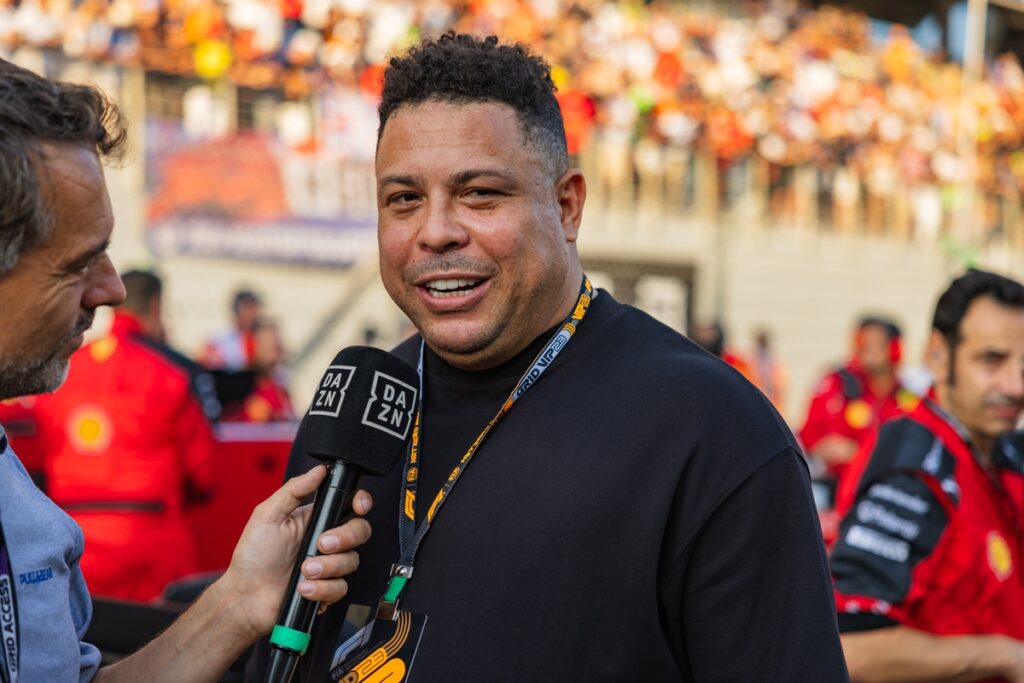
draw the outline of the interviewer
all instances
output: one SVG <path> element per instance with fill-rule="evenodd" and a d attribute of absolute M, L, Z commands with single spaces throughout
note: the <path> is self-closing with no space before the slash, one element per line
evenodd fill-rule
<path fill-rule="evenodd" d="M 34 486 L 0 430 L 0 614 L 0 682 L 126 681 L 176 682 L 216 681 L 245 648 L 273 627 L 309 513 L 299 502 L 314 491 L 326 472 L 322 465 L 290 481 L 254 510 L 226 572 L 172 627 L 140 651 L 110 667 L 99 670 L 99 650 L 82 641 L 91 617 L 91 603 L 79 566 L 84 544 L 81 529 Z M 114 223 L 100 159 L 117 155 L 124 145 L 125 130 L 118 110 L 93 88 L 50 82 L 0 59 L 0 310 L 5 318 L 0 330 L 0 399 L 56 390 L 65 378 L 71 355 L 79 346 L 98 306 L 120 304 L 126 293 L 106 253 Z M 320 536 L 319 547 L 324 555 L 305 561 L 299 591 L 308 599 L 328 605 L 341 599 L 348 589 L 343 577 L 358 566 L 354 549 L 370 537 L 367 521 L 357 518 Z M 370 511 L 370 496 L 362 491 L 352 506 L 360 515 Z M 44 581 L 18 583 L 18 574 L 49 577 Z"/>

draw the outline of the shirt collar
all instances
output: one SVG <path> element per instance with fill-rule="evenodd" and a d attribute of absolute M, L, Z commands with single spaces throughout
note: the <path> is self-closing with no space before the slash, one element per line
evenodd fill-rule
<path fill-rule="evenodd" d="M 990 456 L 994 465 L 999 468 L 1008 469 L 1018 473 L 1024 474 L 1024 431 L 1016 431 L 1003 436 L 995 441 Z M 964 425 L 956 418 L 940 406 L 936 401 L 929 397 L 924 399 L 929 409 L 953 429 L 962 440 L 969 446 L 973 456 L 982 463 L 978 450 L 972 442 L 969 433 Z"/>
<path fill-rule="evenodd" d="M 962 440 L 973 447 L 968 430 L 961 422 L 950 413 L 940 406 L 938 402 L 929 396 L 923 400 L 931 411 L 946 423 L 949 427 L 953 429 Z"/>

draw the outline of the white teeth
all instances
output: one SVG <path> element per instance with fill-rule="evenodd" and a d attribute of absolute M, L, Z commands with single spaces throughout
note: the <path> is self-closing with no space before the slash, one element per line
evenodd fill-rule
<path fill-rule="evenodd" d="M 465 290 L 476 286 L 481 281 L 468 279 L 459 278 L 457 279 L 443 279 L 430 282 L 425 285 L 432 295 L 436 297 L 447 297 L 456 296 L 462 294 Z"/>

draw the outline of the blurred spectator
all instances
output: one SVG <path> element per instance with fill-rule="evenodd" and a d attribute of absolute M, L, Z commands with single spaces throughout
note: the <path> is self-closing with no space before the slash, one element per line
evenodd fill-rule
<path fill-rule="evenodd" d="M 254 333 L 259 323 L 262 311 L 262 305 L 258 296 L 250 290 L 241 289 L 234 296 L 232 302 L 233 328 L 210 341 L 200 355 L 201 364 L 209 368 L 232 370 L 240 370 L 248 368 L 252 363 L 255 346 L 255 338 Z"/>
<path fill-rule="evenodd" d="M 690 338 L 701 347 L 713 355 L 717 356 L 740 372 L 743 376 L 752 381 L 752 369 L 749 363 L 740 355 L 727 347 L 725 329 L 719 321 L 707 323 L 700 323 L 695 326 Z"/>
<path fill-rule="evenodd" d="M 210 495 L 215 480 L 214 439 L 210 423 L 220 408 L 212 394 L 212 382 L 201 368 L 162 343 L 161 280 L 151 272 L 131 271 L 122 275 L 128 298 L 114 313 L 112 330 L 75 355 L 67 381 L 56 393 L 40 397 L 34 409 L 44 450 L 47 493 L 83 528 L 87 547 L 80 566 L 93 594 L 138 600 L 158 598 L 167 582 L 197 571 L 195 548 L 185 516 L 185 507 Z"/>
<path fill-rule="evenodd" d="M 362 343 L 366 346 L 377 347 L 379 335 L 378 330 L 374 327 L 368 326 L 363 329 L 363 338 Z"/>
<path fill-rule="evenodd" d="M 264 321 L 258 323 L 253 334 L 254 344 L 253 358 L 250 367 L 254 375 L 252 390 L 244 399 L 235 404 L 225 406 L 223 421 L 261 422 L 296 420 L 296 415 L 287 389 L 288 377 L 284 362 L 284 348 L 279 329 L 275 323 Z"/>
<path fill-rule="evenodd" d="M 819 383 L 809 406 L 807 416 L 799 436 L 809 456 L 824 465 L 830 475 L 838 480 L 842 478 L 855 454 L 881 422 L 896 416 L 916 403 L 916 397 L 902 388 L 897 374 L 902 353 L 899 327 L 890 320 L 880 317 L 865 317 L 858 322 L 853 338 L 851 358 L 844 367 L 828 373 Z"/>
<path fill-rule="evenodd" d="M 780 413 L 784 411 L 785 399 L 788 380 L 786 370 L 782 362 L 776 355 L 772 347 L 770 332 L 764 328 L 755 333 L 755 346 L 752 363 L 750 364 L 753 382 L 772 402 Z"/>

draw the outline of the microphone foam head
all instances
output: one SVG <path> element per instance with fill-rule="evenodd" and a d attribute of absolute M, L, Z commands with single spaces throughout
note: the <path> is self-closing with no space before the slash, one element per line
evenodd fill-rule
<path fill-rule="evenodd" d="M 318 460 L 341 460 L 355 465 L 372 475 L 385 475 L 403 455 L 406 441 L 412 430 L 412 424 L 417 407 L 418 389 L 418 374 L 409 364 L 389 353 L 376 348 L 355 346 L 346 348 L 338 353 L 322 377 L 307 413 L 305 423 L 305 445 L 307 454 Z"/>

